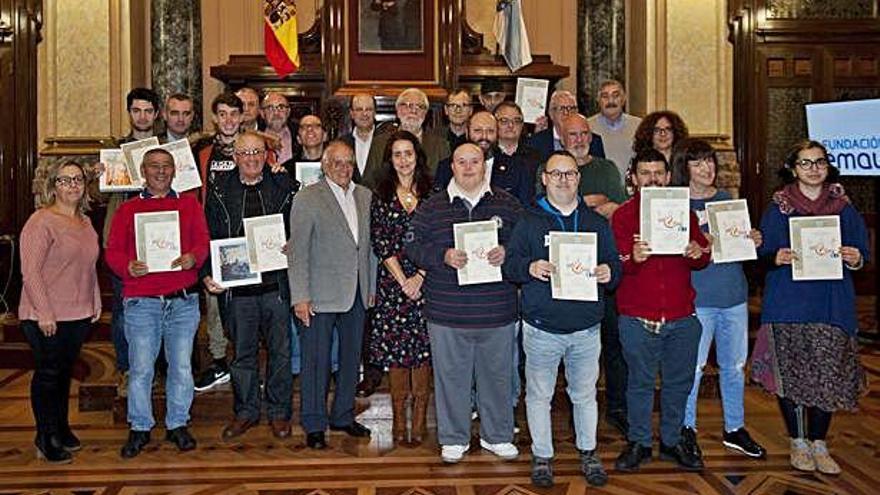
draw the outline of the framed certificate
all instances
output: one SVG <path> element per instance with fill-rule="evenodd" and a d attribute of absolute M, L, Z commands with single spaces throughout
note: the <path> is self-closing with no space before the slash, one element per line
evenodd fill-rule
<path fill-rule="evenodd" d="M 137 259 L 146 263 L 149 273 L 173 271 L 180 271 L 181 267 L 171 267 L 171 263 L 181 256 L 181 249 L 179 211 L 159 211 L 161 212 L 140 213 L 134 214 Z"/>
<path fill-rule="evenodd" d="M 288 257 L 282 251 L 286 241 L 283 214 L 273 214 L 264 216 L 245 218 L 243 222 L 244 230 L 248 245 L 248 255 L 251 269 L 259 273 L 288 268 Z"/>
<path fill-rule="evenodd" d="M 713 237 L 712 254 L 714 263 L 722 263 L 737 262 L 758 259 L 754 242 L 750 237 L 751 225 L 746 200 L 740 199 L 707 203 L 706 208 L 710 233 Z"/>
<path fill-rule="evenodd" d="M 552 299 L 587 301 L 598 301 L 598 287 L 597 280 L 593 273 L 597 263 L 597 235 L 593 233 L 551 232 L 549 233 L 550 243 L 550 262 L 557 268 L 550 278 Z"/>
<path fill-rule="evenodd" d="M 141 189 L 141 184 L 133 178 L 127 162 L 123 153 L 120 149 L 102 149 L 99 153 L 99 161 L 104 165 L 104 172 L 100 175 L 99 182 L 99 192 L 135 191 Z"/>
<path fill-rule="evenodd" d="M 173 180 L 172 187 L 175 191 L 180 192 L 201 187 L 202 183 L 198 166 L 187 138 L 174 141 L 158 146 L 148 148 L 145 152 L 155 148 L 160 148 L 166 150 L 173 156 L 175 165 L 175 176 Z"/>
<path fill-rule="evenodd" d="M 144 153 L 149 149 L 159 146 L 159 138 L 154 136 L 149 138 L 119 145 L 124 155 L 134 182 L 141 186 L 143 179 L 140 169 Z"/>
<path fill-rule="evenodd" d="M 455 248 L 466 252 L 468 257 L 466 265 L 457 271 L 459 285 L 469 285 L 502 281 L 501 268 L 490 265 L 488 261 L 488 252 L 498 245 L 498 224 L 493 220 L 473 222 L 459 223 L 453 225 L 455 244 Z"/>
<path fill-rule="evenodd" d="M 839 216 L 814 216 L 812 217 L 794 217 L 789 219 L 789 229 L 791 248 L 795 255 L 792 261 L 792 276 L 794 281 L 821 280 L 838 280 L 843 278 L 843 269 L 842 258 L 839 251 L 842 244 Z"/>
<path fill-rule="evenodd" d="M 321 162 L 295 162 L 295 179 L 300 182 L 302 188 L 303 187 L 319 182 L 323 175 L 321 167 Z"/>
<path fill-rule="evenodd" d="M 212 268 L 212 277 L 217 284 L 225 288 L 248 285 L 258 284 L 263 281 L 260 272 L 252 271 L 248 253 L 248 243 L 246 237 L 237 237 L 210 241 Z"/>
<path fill-rule="evenodd" d="M 689 189 L 685 187 L 647 187 L 641 189 L 640 210 L 640 235 L 642 240 L 648 243 L 652 254 L 683 254 L 689 242 L 690 213 L 689 202 Z"/>
<path fill-rule="evenodd" d="M 537 119 L 545 114 L 549 88 L 549 80 L 526 78 L 518 78 L 517 81 L 515 102 L 522 110 L 524 122 L 529 123 L 535 123 Z"/>

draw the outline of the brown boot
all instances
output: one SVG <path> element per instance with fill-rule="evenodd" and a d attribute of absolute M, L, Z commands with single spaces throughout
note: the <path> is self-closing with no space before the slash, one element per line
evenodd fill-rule
<path fill-rule="evenodd" d="M 409 370 L 406 368 L 390 368 L 388 373 L 389 379 L 393 418 L 392 429 L 393 439 L 395 443 L 405 442 L 407 429 L 406 418 L 407 399 L 410 394 L 410 389 Z"/>
<path fill-rule="evenodd" d="M 426 364 L 418 368 L 411 369 L 413 400 L 412 423 L 412 444 L 415 446 L 421 444 L 426 432 L 426 416 L 432 378 L 432 370 L 431 366 Z"/>

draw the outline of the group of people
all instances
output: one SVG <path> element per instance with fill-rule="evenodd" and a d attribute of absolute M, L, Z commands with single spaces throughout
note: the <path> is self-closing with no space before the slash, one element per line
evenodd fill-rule
<path fill-rule="evenodd" d="M 114 338 L 120 371 L 127 371 L 129 436 L 120 455 L 133 458 L 149 443 L 153 423 L 151 388 L 160 348 L 167 362 L 165 437 L 183 451 L 197 446 L 187 427 L 194 392 L 232 378 L 235 417 L 222 431 L 223 440 L 234 440 L 259 423 L 263 402 L 272 435 L 283 440 L 291 435 L 292 375 L 301 377 L 300 421 L 309 448 L 325 448 L 327 428 L 363 438 L 372 432 L 354 418 L 359 369 L 387 371 L 393 413 L 392 432 L 395 443 L 415 446 L 423 441 L 432 382 L 442 461 L 456 464 L 471 450 L 471 423 L 478 416 L 480 447 L 503 459 L 517 458 L 514 415 L 524 382 L 534 485 L 553 486 L 552 403 L 560 361 L 564 365 L 576 445 L 586 482 L 599 487 L 608 476 L 597 452 L 597 381 L 604 368 L 606 421 L 624 434 L 628 443 L 615 462 L 617 471 L 634 471 L 653 458 L 652 411 L 660 372 L 660 457 L 691 471 L 704 468 L 697 436 L 697 395 L 711 345 L 715 344 L 721 387 L 725 446 L 755 459 L 766 454 L 745 428 L 744 390 L 748 348 L 747 283 L 741 263 L 714 263 L 705 205 L 732 197 L 716 186 L 719 159 L 709 143 L 689 137 L 686 125 L 674 111 L 653 112 L 642 119 L 625 113 L 626 93 L 618 81 L 606 81 L 596 95 L 602 112 L 589 118 L 579 114 L 574 95 L 561 89 L 551 95 L 548 114 L 527 137 L 520 107 L 488 94 L 478 112 L 468 91 L 451 91 L 443 108 L 449 124 L 438 129 L 423 128 L 430 102 L 420 89 L 405 89 L 396 100 L 397 127 L 377 134 L 374 98 L 365 94 L 351 98 L 352 133 L 328 143 L 320 116 L 306 115 L 293 124 L 285 95 L 244 90 L 220 95 L 212 103 L 216 132 L 195 145 L 204 183 L 201 190 L 173 191 L 174 157 L 159 148 L 145 153 L 141 166 L 145 188 L 109 211 L 104 256 L 116 279 Z M 869 252 L 865 224 L 843 190 L 820 142 L 804 141 L 793 147 L 781 170 L 784 183 L 750 237 L 767 272 L 760 328 L 753 357 L 752 376 L 778 398 L 791 442 L 791 465 L 798 470 L 840 473 L 824 442 L 834 410 L 854 408 L 866 383 L 858 359 L 852 272 L 864 266 Z M 19 315 L 37 360 L 32 389 L 38 454 L 53 462 L 68 462 L 80 444 L 66 420 L 71 368 L 91 324 L 102 314 L 97 279 L 98 237 L 87 218 L 89 170 L 76 162 L 41 165 L 34 183 L 40 206 L 22 231 L 24 288 Z M 226 289 L 211 277 L 209 240 L 244 236 L 243 219 L 281 213 L 286 220 L 288 268 L 263 273 L 260 283 Z M 788 236 L 788 218 L 814 215 L 839 215 L 843 242 L 839 254 L 845 268 L 842 280 L 793 282 L 791 265 L 798 257 Z M 655 254 L 640 232 L 640 198 L 642 187 L 686 186 L 690 191 L 689 242 L 682 254 Z M 560 269 L 548 260 L 551 232 L 591 232 L 597 235 L 597 302 L 555 299 L 549 282 Z M 172 262 L 173 271 L 154 272 L 136 255 L 136 213 L 178 211 L 182 255 Z M 454 224 L 494 221 L 499 245 L 480 253 L 456 249 Z M 154 92 L 140 88 L 128 96 L 133 140 L 149 133 L 160 107 Z M 195 381 L 190 363 L 200 318 L 199 293 L 205 291 L 211 367 Z M 458 273 L 478 256 L 503 273 L 500 282 L 460 285 Z M 173 94 L 164 104 L 168 140 L 189 131 L 171 112 L 192 118 L 192 100 Z M 307 187 L 295 180 L 297 162 L 321 161 L 322 178 Z M 261 339 L 265 343 L 267 362 L 262 378 L 258 358 Z M 331 375 L 335 382 L 332 407 L 326 407 Z M 235 350 L 227 367 L 225 334 Z"/>

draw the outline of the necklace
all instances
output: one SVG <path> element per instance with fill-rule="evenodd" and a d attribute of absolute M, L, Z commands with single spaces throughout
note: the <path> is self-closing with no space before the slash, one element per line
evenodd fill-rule
<path fill-rule="evenodd" d="M 401 188 L 398 188 L 397 193 L 398 198 L 404 207 L 408 211 L 412 211 L 416 204 L 418 199 L 411 189 L 402 190 Z"/>

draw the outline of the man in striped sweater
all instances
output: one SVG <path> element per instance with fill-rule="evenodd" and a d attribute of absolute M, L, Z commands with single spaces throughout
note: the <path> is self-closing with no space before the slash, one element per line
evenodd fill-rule
<path fill-rule="evenodd" d="M 470 447 L 470 392 L 476 380 L 477 403 L 481 424 L 480 430 L 481 446 L 505 460 L 516 458 L 519 452 L 513 444 L 513 412 L 510 406 L 512 356 L 517 315 L 515 285 L 505 281 L 459 286 L 456 271 L 468 265 L 468 253 L 455 248 L 453 225 L 459 223 L 492 220 L 497 224 L 499 245 L 486 252 L 489 265 L 502 266 L 505 260 L 505 245 L 523 209 L 515 198 L 502 190 L 491 187 L 486 179 L 483 152 L 476 144 L 466 143 L 455 149 L 452 161 L 453 178 L 446 189 L 426 200 L 416 211 L 406 245 L 407 256 L 428 273 L 422 290 L 426 298 L 425 312 L 432 347 L 439 442 L 444 463 L 459 462 Z"/>

